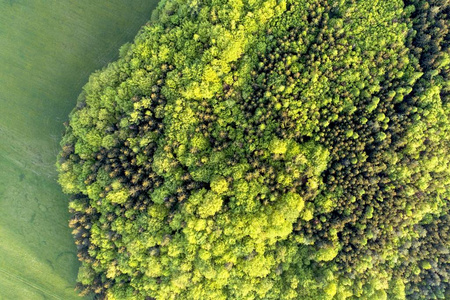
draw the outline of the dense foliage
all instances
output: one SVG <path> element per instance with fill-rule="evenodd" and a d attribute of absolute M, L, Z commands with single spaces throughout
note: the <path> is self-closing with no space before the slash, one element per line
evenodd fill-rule
<path fill-rule="evenodd" d="M 120 59 L 92 75 L 70 117 L 59 160 L 60 182 L 66 192 L 73 195 L 69 206 L 73 216 L 71 224 L 82 263 L 78 280 L 82 295 L 93 291 L 99 298 L 116 299 L 438 299 L 450 298 L 449 206 L 450 182 L 450 104 L 449 2 L 445 0 L 379 1 L 355 0 L 167 0 L 161 2 L 151 22 L 143 27 L 133 43 L 122 46 Z"/>

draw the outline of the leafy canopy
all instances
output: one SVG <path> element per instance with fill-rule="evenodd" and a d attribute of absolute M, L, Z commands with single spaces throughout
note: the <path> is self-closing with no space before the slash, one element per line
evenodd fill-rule
<path fill-rule="evenodd" d="M 133 43 L 122 46 L 119 60 L 91 76 L 70 116 L 58 164 L 62 189 L 73 196 L 69 206 L 73 215 L 71 224 L 82 263 L 78 279 L 82 295 L 91 292 L 108 299 L 425 299 L 450 297 L 449 260 L 450 126 L 448 24 L 449 2 L 440 0 L 384 1 L 265 0 L 162 0 L 150 23 L 143 27 Z"/>

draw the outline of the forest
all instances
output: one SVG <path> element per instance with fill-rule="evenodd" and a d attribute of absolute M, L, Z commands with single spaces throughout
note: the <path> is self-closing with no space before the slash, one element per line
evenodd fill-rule
<path fill-rule="evenodd" d="M 450 299 L 450 57 L 449 42 L 450 2 L 446 0 L 162 0 L 146 25 L 142 27 L 133 42 L 121 46 L 119 59 L 91 75 L 69 117 L 57 164 L 60 185 L 70 197 L 70 224 L 81 263 L 77 287 L 81 295 L 93 295 L 97 299 L 390 299 Z"/>

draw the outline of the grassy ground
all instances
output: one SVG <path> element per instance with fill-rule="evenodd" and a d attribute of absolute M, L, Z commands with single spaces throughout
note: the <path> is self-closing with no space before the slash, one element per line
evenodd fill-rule
<path fill-rule="evenodd" d="M 82 86 L 87 80 L 90 73 L 116 58 L 119 46 L 131 39 L 148 19 L 158 0 L 0 0 L 0 200 L 0 299 L 79 299 L 73 290 L 77 271 L 76 249 L 68 228 L 67 197 L 62 194 L 57 183 L 54 165 L 64 121 L 74 105 Z"/>

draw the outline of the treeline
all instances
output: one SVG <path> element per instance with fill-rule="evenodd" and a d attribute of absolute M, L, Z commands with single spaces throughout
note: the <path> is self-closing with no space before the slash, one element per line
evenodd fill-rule
<path fill-rule="evenodd" d="M 58 163 L 60 185 L 72 196 L 69 207 L 73 216 L 70 222 L 82 265 L 77 279 L 81 295 L 93 293 L 100 299 L 445 299 L 450 297 L 449 206 L 450 187 L 449 2 L 444 0 L 422 1 L 226 0 L 208 1 L 163 0 L 149 23 L 141 29 L 133 44 L 122 46 L 119 60 L 91 76 L 70 117 Z"/>

